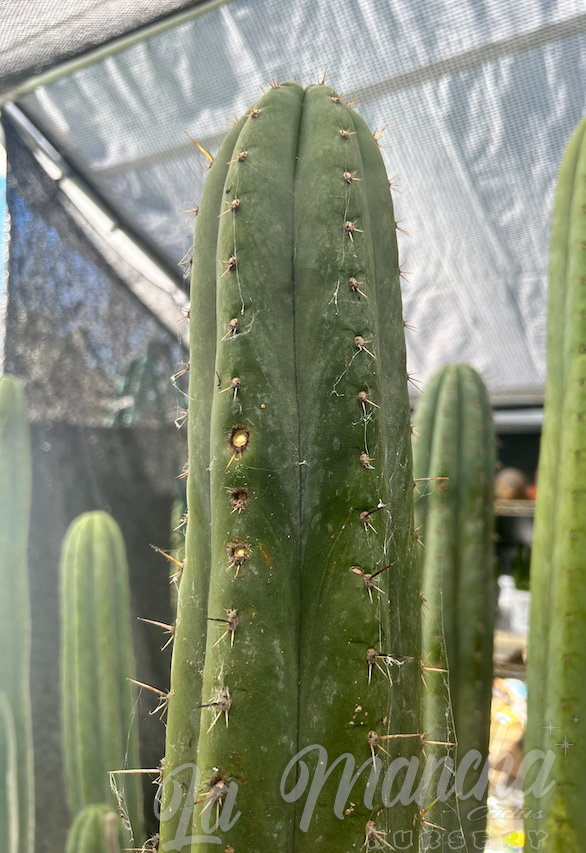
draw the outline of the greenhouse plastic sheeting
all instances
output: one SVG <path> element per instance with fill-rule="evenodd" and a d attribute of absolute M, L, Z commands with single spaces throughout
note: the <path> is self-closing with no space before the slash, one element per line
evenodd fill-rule
<path fill-rule="evenodd" d="M 195 5 L 192 0 L 92 0 L 29 0 L 25 2 L 9 2 L 1 3 L 2 26 L 0 30 L 0 91 L 4 91 L 19 82 L 61 61 L 65 61 L 118 37 L 166 16 L 179 9 Z"/>
<path fill-rule="evenodd" d="M 185 224 L 202 191 L 206 162 L 185 132 L 214 154 L 232 116 L 241 114 L 256 100 L 269 77 L 314 82 L 328 69 L 328 83 L 358 99 L 359 111 L 374 131 L 389 126 L 381 138 L 383 157 L 394 184 L 397 218 L 410 235 L 398 234 L 404 271 L 404 314 L 417 331 L 408 333 L 409 369 L 420 384 L 445 361 L 469 361 L 482 373 L 496 404 L 540 403 L 543 395 L 545 367 L 546 291 L 549 223 L 558 164 L 571 133 L 584 111 L 586 95 L 586 16 L 581 1 L 436 0 L 432 5 L 412 0 L 300 0 L 286 5 L 279 0 L 236 0 L 229 4 L 23 97 L 18 105 L 135 231 L 174 266 L 190 248 L 193 224 Z"/>

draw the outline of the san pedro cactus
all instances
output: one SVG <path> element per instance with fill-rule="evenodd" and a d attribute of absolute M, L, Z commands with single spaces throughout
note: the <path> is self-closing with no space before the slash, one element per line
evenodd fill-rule
<path fill-rule="evenodd" d="M 123 826 L 120 818 L 116 812 L 111 806 L 103 804 L 93 804 L 85 807 L 76 817 L 68 836 L 65 853 L 121 853 L 125 846 Z"/>
<path fill-rule="evenodd" d="M 419 759 L 423 749 L 420 713 L 420 589 L 414 547 L 409 409 L 394 216 L 388 181 L 377 143 L 363 121 L 326 85 L 275 84 L 228 133 L 210 170 L 199 209 L 194 246 L 191 312 L 188 511 L 185 564 L 180 586 L 169 701 L 160 849 L 207 851 L 212 832 L 227 851 L 265 853 L 276 850 L 346 851 L 389 845 L 397 832 L 406 850 L 417 850 L 421 823 L 416 802 L 390 804 L 400 785 L 382 790 L 389 756 Z M 330 775 L 312 813 L 308 780 L 347 753 Z M 336 797 L 345 764 L 363 772 L 351 791 Z M 229 815 L 229 786 L 238 793 Z M 296 753 L 306 748 L 302 765 L 295 762 Z"/>
<path fill-rule="evenodd" d="M 0 821 L 2 849 L 10 853 L 19 853 L 19 817 L 17 748 L 15 724 L 10 704 L 5 693 L 0 692 L 0 790 L 2 794 L 2 800 L 0 804 Z"/>
<path fill-rule="evenodd" d="M 135 716 L 134 691 L 128 679 L 134 677 L 134 661 L 130 623 L 128 576 L 124 544 L 118 525 L 107 513 L 98 511 L 83 514 L 73 521 L 68 530 L 63 544 L 61 565 L 62 649 L 62 700 L 63 746 L 68 799 L 72 813 L 76 814 L 88 804 L 110 803 L 110 807 L 117 805 L 111 792 L 109 771 L 139 768 L 137 727 L 132 725 Z M 123 806 L 131 823 L 135 841 L 143 837 L 143 822 L 141 784 L 138 775 L 116 775 L 116 784 L 123 797 Z"/>
<path fill-rule="evenodd" d="M 492 413 L 486 388 L 480 376 L 468 364 L 447 365 L 432 377 L 417 408 L 414 448 L 414 469 L 420 495 L 415 504 L 415 520 L 425 547 L 421 552 L 423 567 L 423 592 L 427 603 L 422 624 L 422 654 L 427 670 L 424 675 L 427 686 L 424 703 L 424 730 L 434 732 L 434 740 L 447 743 L 454 742 L 454 728 L 458 746 L 457 763 L 474 749 L 482 758 L 466 774 L 461 787 L 465 794 L 473 790 L 479 781 L 488 753 L 492 683 L 492 659 L 494 608 L 493 536 L 494 522 L 493 498 L 495 463 L 495 440 Z M 483 829 L 483 820 L 478 818 L 486 798 L 486 791 L 479 801 L 477 794 L 460 802 L 459 815 L 446 804 L 438 803 L 431 812 L 430 820 L 446 827 L 448 820 L 456 828 L 460 821 L 470 850 L 478 848 L 477 840 Z M 474 810 L 474 821 L 465 816 Z"/>
<path fill-rule="evenodd" d="M 546 853 L 583 851 L 586 834 L 586 811 L 582 800 L 586 782 L 586 741 L 584 737 L 586 707 L 586 271 L 586 119 L 582 120 L 573 134 L 561 164 L 553 209 L 550 250 L 546 401 L 539 465 L 538 493 L 531 570 L 531 606 L 528 663 L 528 718 L 525 753 L 537 750 L 557 755 L 549 781 L 556 780 L 546 794 L 547 786 L 534 785 L 537 764 L 528 775 L 526 805 L 537 817 L 527 819 L 527 851 L 540 833 L 541 850 Z"/>
<path fill-rule="evenodd" d="M 32 853 L 34 846 L 34 802 L 32 729 L 30 699 L 30 611 L 27 555 L 31 490 L 30 442 L 25 394 L 13 376 L 4 375 L 0 379 L 0 689 L 4 695 L 0 726 L 0 768 L 0 840 L 3 850 Z"/>

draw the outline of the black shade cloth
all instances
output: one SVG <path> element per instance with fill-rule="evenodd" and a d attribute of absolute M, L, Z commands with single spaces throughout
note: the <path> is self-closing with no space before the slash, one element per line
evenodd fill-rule
<path fill-rule="evenodd" d="M 176 480 L 185 460 L 184 434 L 175 425 L 185 394 L 169 380 L 185 356 L 176 340 L 128 290 L 69 215 L 66 200 L 5 120 L 8 159 L 7 198 L 10 222 L 4 369 L 22 382 L 29 401 L 33 450 L 33 502 L 29 561 L 32 615 L 32 688 L 37 814 L 36 853 L 53 853 L 64 848 L 66 831 L 70 823 L 63 784 L 60 729 L 59 614 L 58 564 L 62 538 L 71 520 L 84 510 L 109 510 L 122 529 L 128 553 L 138 680 L 168 690 L 169 651 L 160 653 L 164 638 L 159 628 L 137 621 L 139 616 L 170 623 L 169 565 L 149 544 L 168 549 L 173 501 L 181 495 L 183 480 Z M 142 766 L 155 767 L 164 753 L 164 724 L 149 713 L 158 700 L 144 690 L 139 701 Z M 155 789 L 146 776 L 147 814 L 151 831 L 155 828 L 152 805 Z"/>

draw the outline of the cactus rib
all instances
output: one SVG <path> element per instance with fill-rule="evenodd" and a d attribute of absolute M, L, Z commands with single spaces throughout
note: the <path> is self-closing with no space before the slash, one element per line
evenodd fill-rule
<path fill-rule="evenodd" d="M 551 774 L 557 783 L 542 797 L 532 790 L 538 767 L 528 773 L 526 807 L 547 819 L 526 818 L 527 850 L 534 832 L 548 832 L 541 849 L 549 853 L 583 850 L 586 822 L 581 795 L 584 779 L 584 748 L 579 742 L 577 726 L 586 705 L 585 650 L 586 640 L 584 607 L 586 576 L 584 561 L 586 529 L 584 507 L 584 461 L 586 457 L 586 433 L 584 415 L 586 408 L 586 335 L 583 323 L 586 316 L 586 183 L 586 119 L 582 119 L 570 140 L 561 163 L 553 209 L 550 249 L 545 417 L 540 450 L 538 492 L 531 569 L 531 608 L 528 659 L 528 717 L 525 750 L 559 753 Z M 573 746 L 560 753 L 555 748 L 559 733 Z M 550 722 L 559 729 L 554 733 L 547 727 Z"/>

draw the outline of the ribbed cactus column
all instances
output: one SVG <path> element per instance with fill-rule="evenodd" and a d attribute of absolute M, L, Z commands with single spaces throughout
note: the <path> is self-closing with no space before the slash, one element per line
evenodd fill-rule
<path fill-rule="evenodd" d="M 74 815 L 87 805 L 97 803 L 116 804 L 110 789 L 109 771 L 139 767 L 138 738 L 134 704 L 134 691 L 128 679 L 134 676 L 134 661 L 130 623 L 128 576 L 124 544 L 118 525 L 106 512 L 84 513 L 72 522 L 64 540 L 61 565 L 62 640 L 62 690 L 63 744 L 68 800 Z M 144 835 L 140 776 L 119 774 L 117 781 L 137 842 Z"/>
<path fill-rule="evenodd" d="M 68 836 L 65 853 L 121 853 L 125 846 L 123 827 L 119 816 L 110 806 L 102 804 L 96 804 L 85 807 L 77 816 Z"/>
<path fill-rule="evenodd" d="M 415 518 L 422 539 L 423 591 L 427 604 L 424 611 L 422 653 L 428 669 L 423 674 L 427 687 L 424 700 L 424 729 L 434 732 L 433 740 L 447 743 L 457 738 L 459 762 L 473 749 L 483 757 L 479 767 L 466 773 L 463 789 L 465 795 L 475 787 L 488 754 L 492 684 L 492 659 L 494 608 L 493 534 L 494 524 L 493 498 L 495 463 L 495 441 L 492 413 L 486 388 L 480 376 L 468 365 L 445 365 L 430 381 L 418 405 L 415 421 L 417 437 L 414 442 L 414 469 L 420 494 L 415 505 Z M 459 816 L 449 809 L 453 804 L 437 804 L 430 814 L 430 821 L 457 828 L 460 821 L 470 850 L 477 848 L 472 833 L 484 830 L 484 820 L 468 820 L 466 815 L 485 802 L 487 791 L 480 801 L 474 796 L 459 803 Z M 448 748 L 436 747 L 435 754 L 444 756 Z M 433 670 L 449 670 L 447 674 Z"/>
<path fill-rule="evenodd" d="M 19 853 L 32 853 L 34 846 L 34 798 L 32 730 L 30 700 L 30 611 L 27 554 L 31 492 L 31 474 L 30 443 L 25 395 L 16 380 L 7 374 L 0 378 L 0 689 L 6 697 L 0 727 L 4 730 L 0 740 L 0 766 L 13 769 L 0 775 L 0 838 L 4 848 Z M 6 813 L 5 808 L 18 809 L 18 816 Z M 12 840 L 3 845 L 8 836 Z"/>
<path fill-rule="evenodd" d="M 534 790 L 526 798 L 526 807 L 546 817 L 526 820 L 526 851 L 541 831 L 549 834 L 539 848 L 546 853 L 576 853 L 583 850 L 586 836 L 586 811 L 582 800 L 586 782 L 586 539 L 586 119 L 582 120 L 573 134 L 560 167 L 553 212 L 550 252 L 546 403 L 539 464 L 538 496 L 531 567 L 531 608 L 528 663 L 528 720 L 525 747 L 527 752 L 536 749 L 558 753 L 550 778 L 556 781 L 545 797 Z M 526 788 L 531 788 L 537 767 L 527 778 Z M 573 745 L 562 751 L 557 745 L 566 740 Z"/>
<path fill-rule="evenodd" d="M 19 815 L 17 745 L 15 724 L 10 704 L 5 693 L 0 692 L 0 791 L 2 798 L 0 802 L 0 837 L 1 849 L 10 853 L 19 853 Z"/>
<path fill-rule="evenodd" d="M 407 381 L 393 209 L 386 175 L 375 139 L 362 122 L 328 86 L 274 85 L 229 134 L 212 166 L 198 215 L 193 263 L 190 400 L 190 461 L 186 563 L 181 583 L 169 705 L 161 850 L 208 849 L 210 831 L 235 853 L 266 853 L 275 849 L 326 851 L 390 844 L 394 831 L 412 833 L 405 849 L 418 849 L 419 825 L 415 803 L 385 808 L 381 793 L 383 771 L 371 805 L 364 805 L 364 790 L 374 759 L 422 754 L 419 703 L 419 580 L 413 558 L 412 489 Z M 305 796 L 295 806 L 290 795 L 298 778 L 296 765 L 281 790 L 283 771 L 299 750 L 319 744 L 332 763 L 345 753 L 364 772 L 338 815 L 333 807 L 344 763 L 338 763 L 317 802 L 312 820 L 303 826 Z M 213 827 L 231 782 L 239 785 L 232 826 Z M 310 773 L 323 768 L 315 749 L 304 757 Z M 190 765 L 198 767 L 202 777 L 192 779 Z"/>

